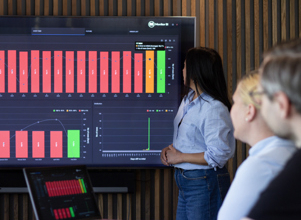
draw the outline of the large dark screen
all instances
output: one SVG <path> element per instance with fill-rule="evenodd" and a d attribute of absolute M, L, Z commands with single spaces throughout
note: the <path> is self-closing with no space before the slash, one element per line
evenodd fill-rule
<path fill-rule="evenodd" d="M 105 167 L 123 166 L 130 167 L 161 166 L 160 157 L 161 150 L 172 142 L 173 122 L 180 100 L 182 65 L 186 51 L 195 45 L 195 18 L 174 17 L 0 17 L 0 167 L 15 167 L 84 164 L 90 167 Z"/>

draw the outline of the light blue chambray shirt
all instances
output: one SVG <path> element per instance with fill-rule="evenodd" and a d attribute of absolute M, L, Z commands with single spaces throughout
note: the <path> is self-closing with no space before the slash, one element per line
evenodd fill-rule
<path fill-rule="evenodd" d="M 176 116 L 174 120 L 174 127 L 173 146 L 182 153 L 199 153 L 204 152 L 204 157 L 208 164 L 207 166 L 188 163 L 184 163 L 173 165 L 176 167 L 189 170 L 196 169 L 208 169 L 217 167 L 222 168 L 228 160 L 233 156 L 235 149 L 235 140 L 233 134 L 233 128 L 229 112 L 226 106 L 219 101 L 214 99 L 206 93 L 202 93 L 200 96 L 191 102 L 190 103 L 189 98 L 183 99 Z M 190 91 L 188 97 L 193 94 L 194 91 Z"/>
<path fill-rule="evenodd" d="M 257 142 L 249 151 L 249 156 L 241 165 L 238 169 L 228 192 L 218 214 L 218 220 L 239 220 L 247 215 L 258 199 L 261 193 L 284 167 L 286 163 L 297 150 L 293 143 L 289 141 L 281 139 L 275 136 L 273 136 Z"/>

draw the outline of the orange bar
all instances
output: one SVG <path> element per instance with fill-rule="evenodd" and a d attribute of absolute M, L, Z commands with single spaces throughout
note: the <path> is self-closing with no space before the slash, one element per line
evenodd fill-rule
<path fill-rule="evenodd" d="M 154 51 L 146 51 L 146 70 L 145 72 L 146 76 L 145 77 L 146 79 L 145 84 L 146 82 L 146 87 L 145 92 L 148 93 L 154 93 Z"/>

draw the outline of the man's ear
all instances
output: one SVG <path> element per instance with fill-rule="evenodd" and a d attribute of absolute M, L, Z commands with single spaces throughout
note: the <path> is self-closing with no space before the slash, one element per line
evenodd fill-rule
<path fill-rule="evenodd" d="M 246 121 L 253 121 L 257 113 L 257 109 L 256 108 L 253 104 L 249 104 L 248 107 L 248 109 L 246 115 Z"/>
<path fill-rule="evenodd" d="M 282 92 L 279 92 L 275 94 L 274 98 L 277 103 L 277 108 L 279 108 L 280 116 L 280 117 L 284 118 L 288 118 L 290 116 L 291 112 L 291 103 L 289 99 L 286 94 Z"/>

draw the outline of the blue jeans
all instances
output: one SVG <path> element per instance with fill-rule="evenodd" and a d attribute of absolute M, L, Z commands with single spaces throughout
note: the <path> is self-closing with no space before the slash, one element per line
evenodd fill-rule
<path fill-rule="evenodd" d="M 221 169 L 219 168 L 215 171 L 214 169 L 204 170 L 185 170 L 176 168 L 175 173 L 175 177 L 176 183 L 179 189 L 177 212 L 176 219 L 179 220 L 216 220 L 217 218 L 218 211 L 228 190 L 230 186 L 230 177 L 228 172 L 225 167 Z"/>

